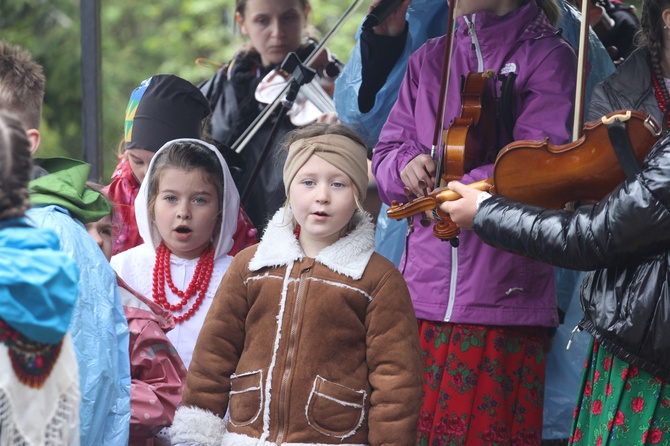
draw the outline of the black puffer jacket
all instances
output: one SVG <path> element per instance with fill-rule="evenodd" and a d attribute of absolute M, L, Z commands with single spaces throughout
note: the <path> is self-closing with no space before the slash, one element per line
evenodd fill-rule
<path fill-rule="evenodd" d="M 209 101 L 212 108 L 211 129 L 211 138 L 231 148 L 235 142 L 253 122 L 266 105 L 257 102 L 254 95 L 257 86 L 265 75 L 275 67 L 262 67 L 259 54 L 253 50 L 239 53 L 213 77 L 198 86 Z M 286 153 L 278 149 L 281 141 L 287 132 L 295 128 L 286 118 L 279 126 L 277 133 L 273 139 L 266 159 L 243 205 L 254 225 L 262 233 L 269 219 L 285 202 L 285 197 L 282 174 Z M 235 175 L 236 186 L 242 196 L 278 117 L 276 111 L 257 131 L 250 141 L 240 153 L 245 168 L 241 175 Z M 235 155 L 223 153 L 227 160 Z"/>
<path fill-rule="evenodd" d="M 581 291 L 581 301 L 585 316 L 580 325 L 592 334 L 608 351 L 626 361 L 666 381 L 670 381 L 670 136 L 666 136 L 655 145 L 645 160 L 641 172 L 618 187 L 596 205 L 582 206 L 574 212 L 551 210 L 527 206 L 501 196 L 494 196 L 483 202 L 475 217 L 474 230 L 484 240 L 494 246 L 562 267 L 590 271 L 584 280 Z"/>

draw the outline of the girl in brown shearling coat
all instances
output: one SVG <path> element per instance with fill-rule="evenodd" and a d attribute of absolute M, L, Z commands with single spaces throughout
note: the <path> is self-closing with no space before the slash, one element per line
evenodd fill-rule
<path fill-rule="evenodd" d="M 354 133 L 340 124 L 315 124 L 293 132 L 288 142 L 288 157 L 283 171 L 289 205 L 275 214 L 259 244 L 236 255 L 219 288 L 198 339 L 186 383 L 182 407 L 177 412 L 171 431 L 172 444 L 223 445 L 414 445 L 421 396 L 421 365 L 417 325 L 405 281 L 393 264 L 374 252 L 374 229 L 369 215 L 358 209 L 365 196 L 368 181 L 365 143 Z"/>

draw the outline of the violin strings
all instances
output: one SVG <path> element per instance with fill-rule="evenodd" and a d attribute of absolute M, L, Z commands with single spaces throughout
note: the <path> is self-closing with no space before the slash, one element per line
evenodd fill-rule
<path fill-rule="evenodd" d="M 319 83 L 311 82 L 310 83 L 303 85 L 305 96 L 318 107 L 320 111 L 325 112 L 334 112 L 335 108 L 332 99 Z"/>

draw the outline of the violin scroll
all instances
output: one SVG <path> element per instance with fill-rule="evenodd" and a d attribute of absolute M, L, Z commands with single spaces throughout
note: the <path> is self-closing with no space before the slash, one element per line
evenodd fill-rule
<path fill-rule="evenodd" d="M 415 215 L 428 213 L 436 223 L 433 229 L 434 235 L 441 240 L 451 240 L 458 236 L 460 230 L 456 224 L 444 213 L 439 208 L 440 204 L 447 201 L 453 201 L 462 197 L 458 194 L 450 189 L 443 189 L 409 201 L 408 203 L 400 204 L 395 200 L 387 210 L 387 216 L 392 219 L 399 220 L 406 218 L 410 218 Z M 470 184 L 470 186 L 482 191 L 495 193 L 495 189 L 491 178 Z"/>

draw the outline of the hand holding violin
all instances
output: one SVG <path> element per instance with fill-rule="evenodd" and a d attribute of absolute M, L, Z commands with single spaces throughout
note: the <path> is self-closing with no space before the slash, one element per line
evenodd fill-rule
<path fill-rule="evenodd" d="M 439 205 L 440 210 L 448 214 L 453 222 L 457 224 L 460 228 L 471 230 L 473 221 L 477 210 L 477 200 L 481 194 L 486 193 L 472 187 L 461 183 L 457 181 L 452 181 L 448 183 L 448 188 L 462 197 L 454 201 L 445 201 Z"/>
<path fill-rule="evenodd" d="M 426 189 L 426 185 L 434 186 L 435 182 L 436 169 L 435 162 L 428 154 L 420 154 L 409 162 L 400 173 L 400 177 L 403 183 L 410 192 L 417 197 L 421 197 L 432 190 Z"/>

